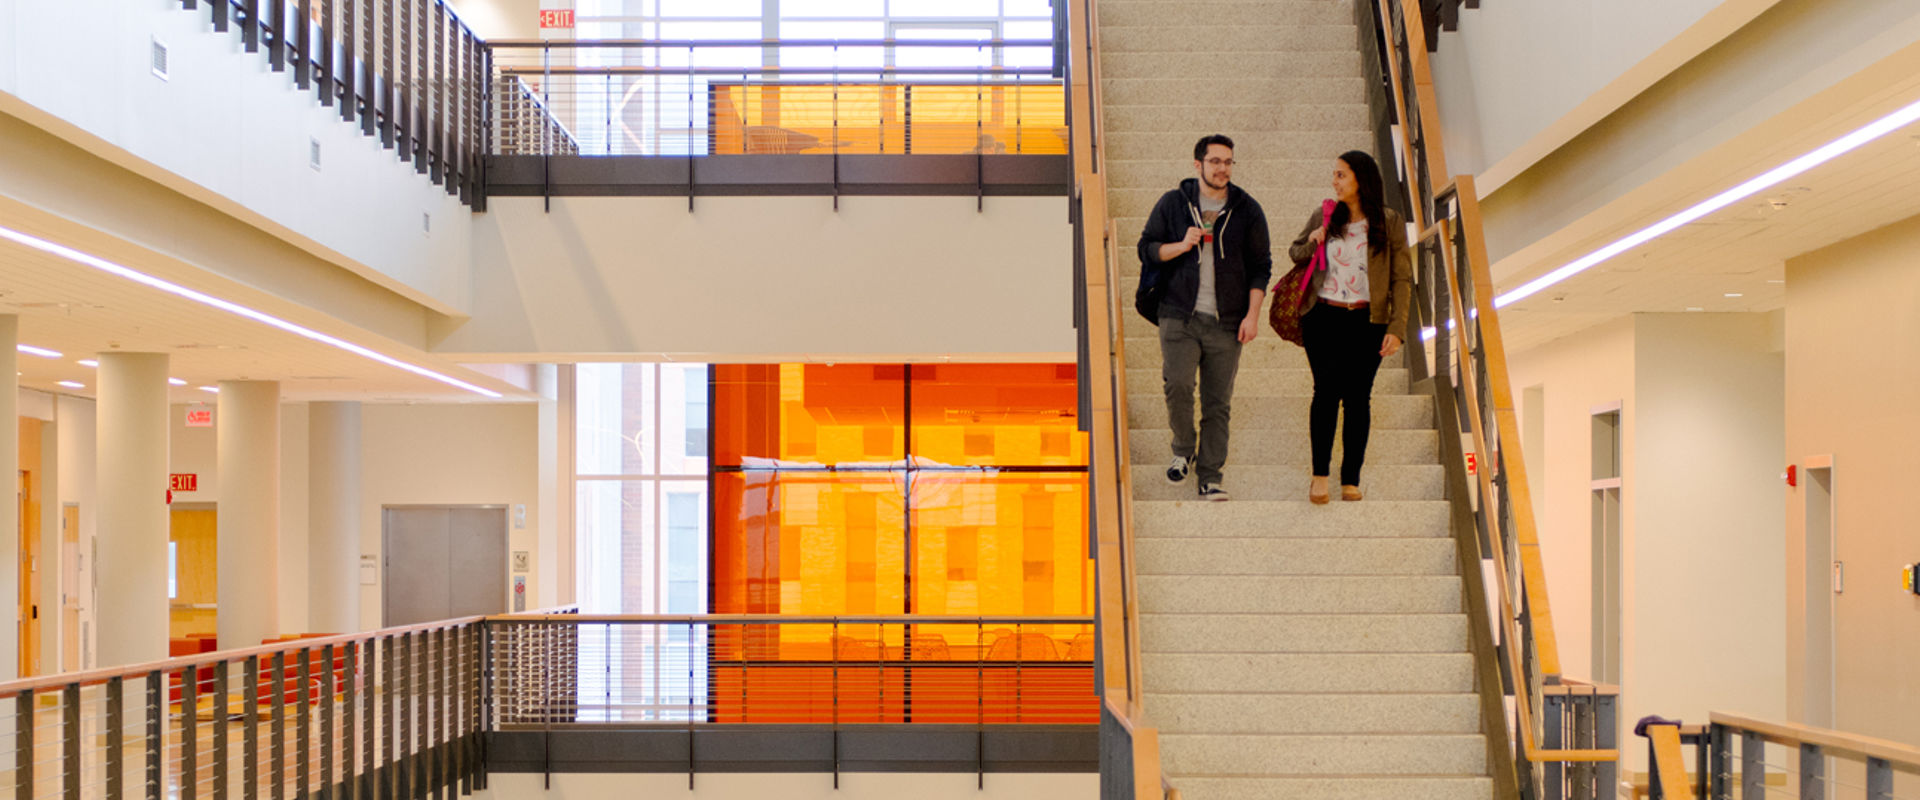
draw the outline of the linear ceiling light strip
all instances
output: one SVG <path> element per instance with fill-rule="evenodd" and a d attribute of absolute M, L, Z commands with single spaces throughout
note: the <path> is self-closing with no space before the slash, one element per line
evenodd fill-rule
<path fill-rule="evenodd" d="M 491 398 L 501 398 L 502 394 L 414 364 L 409 363 L 365 347 L 273 316 L 260 311 L 160 279 L 60 244 L 0 226 L 0 237 L 57 256 L 181 297 L 262 323 L 426 378 Z"/>
<path fill-rule="evenodd" d="M 1920 102 L 1915 102 L 1808 153 L 1595 251 L 1533 280 L 1497 298 L 1495 307 L 1504 307 L 1532 295 L 1604 261 L 1809 170 L 1892 132 L 1920 120 Z"/>

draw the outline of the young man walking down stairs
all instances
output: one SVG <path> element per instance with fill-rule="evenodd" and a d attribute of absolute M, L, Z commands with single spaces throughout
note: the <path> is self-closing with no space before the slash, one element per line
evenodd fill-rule
<path fill-rule="evenodd" d="M 1158 326 L 1163 361 L 1162 372 L 1174 458 L 1165 476 L 1176 485 L 1197 469 L 1198 497 L 1203 500 L 1224 501 L 1229 497 L 1221 482 L 1229 444 L 1230 407 L 1242 346 L 1255 338 L 1272 261 L 1267 221 L 1260 204 L 1230 180 L 1234 164 L 1232 139 L 1216 133 L 1199 139 L 1193 151 L 1197 177 L 1183 180 L 1178 188 L 1163 194 L 1147 218 L 1137 246 L 1143 269 L 1136 297 L 1136 310 Z M 1202 415 L 1196 442 L 1193 408 L 1197 372 Z"/>

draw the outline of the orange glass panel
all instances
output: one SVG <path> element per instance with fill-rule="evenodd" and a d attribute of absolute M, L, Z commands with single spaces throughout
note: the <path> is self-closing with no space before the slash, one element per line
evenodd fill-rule
<path fill-rule="evenodd" d="M 905 546 L 903 493 L 897 477 L 888 473 L 857 475 L 843 473 L 745 472 L 717 474 L 714 479 L 717 520 L 713 551 L 714 613 L 810 615 L 895 615 L 905 613 Z M 812 639 L 824 647 L 826 634 L 815 632 Z"/>
<path fill-rule="evenodd" d="M 875 153 L 961 154 L 988 153 L 1066 154 L 1065 92 L 1059 84 L 821 84 L 790 83 L 741 85 L 715 83 L 710 87 L 713 118 L 711 149 L 712 154 Z"/>
<path fill-rule="evenodd" d="M 939 464 L 977 466 L 1086 466 L 1087 438 L 1077 427 L 1077 388 L 1074 365 L 1038 364 L 953 364 L 912 366 L 912 452 L 919 457 Z"/>
<path fill-rule="evenodd" d="M 715 365 L 714 370 L 715 465 L 773 467 L 782 464 L 812 464 L 885 466 L 904 458 L 905 368 L 899 365 Z"/>

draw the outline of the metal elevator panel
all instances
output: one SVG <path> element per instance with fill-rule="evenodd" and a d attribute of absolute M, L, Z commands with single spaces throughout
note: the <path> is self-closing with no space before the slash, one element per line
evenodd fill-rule
<path fill-rule="evenodd" d="M 507 609 L 507 523 L 505 507 L 436 506 L 432 507 L 389 507 L 383 510 L 384 569 L 383 586 L 383 627 L 407 625 L 472 615 L 502 613 Z"/>

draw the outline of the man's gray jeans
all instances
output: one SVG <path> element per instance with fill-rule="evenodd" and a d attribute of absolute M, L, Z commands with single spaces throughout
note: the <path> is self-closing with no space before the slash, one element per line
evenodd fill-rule
<path fill-rule="evenodd" d="M 1228 451 L 1231 400 L 1242 346 L 1237 339 L 1237 330 L 1226 328 L 1212 315 L 1188 315 L 1163 307 L 1159 316 L 1159 334 L 1163 360 L 1163 382 L 1174 456 L 1196 457 L 1196 472 L 1200 485 L 1220 482 Z M 1197 448 L 1193 408 L 1197 374 L 1201 408 Z"/>

